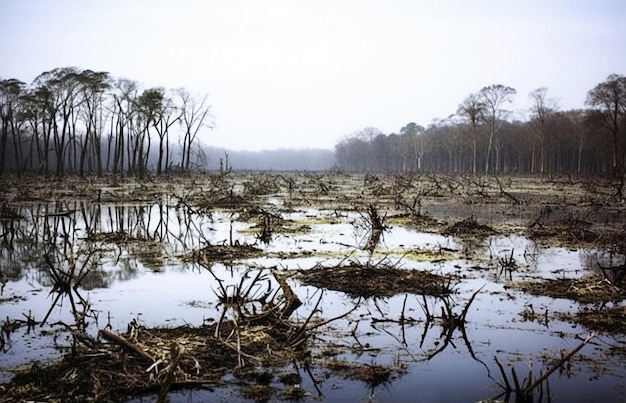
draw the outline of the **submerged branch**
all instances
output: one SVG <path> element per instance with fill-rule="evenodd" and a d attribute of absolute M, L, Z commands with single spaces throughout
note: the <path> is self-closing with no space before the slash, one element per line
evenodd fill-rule
<path fill-rule="evenodd" d="M 564 363 L 568 361 L 596 336 L 596 333 L 592 333 L 584 339 L 580 344 L 564 356 L 547 371 L 534 382 L 526 388 L 524 389 L 524 393 L 528 394 L 539 385 L 553 373 L 560 368 L 561 368 Z"/>

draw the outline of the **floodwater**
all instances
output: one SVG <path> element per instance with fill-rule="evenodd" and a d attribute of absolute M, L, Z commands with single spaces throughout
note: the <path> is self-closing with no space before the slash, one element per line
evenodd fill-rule
<path fill-rule="evenodd" d="M 132 320 L 147 326 L 200 325 L 219 318 L 223 309 L 218 305 L 216 277 L 226 286 L 238 284 L 245 273 L 268 268 L 305 270 L 319 265 L 332 266 L 348 259 L 461 276 L 448 303 L 453 312 L 460 313 L 474 293 L 480 289 L 468 312 L 463 331 L 454 328 L 449 335 L 441 325 L 426 320 L 425 309 L 438 313 L 443 307 L 441 299 L 409 294 L 359 301 L 336 291 L 325 290 L 317 314 L 326 319 L 342 315 L 358 305 L 351 314 L 322 328 L 316 337 L 341 349 L 333 358 L 370 365 L 383 365 L 401 369 L 394 378 L 377 386 L 349 379 L 314 364 L 306 372 L 295 363 L 288 369 L 303 372 L 300 387 L 309 395 L 304 400 L 360 402 L 365 401 L 480 401 L 501 395 L 501 377 L 496 358 L 510 375 L 511 366 L 524 379 L 531 365 L 534 378 L 590 334 L 588 329 L 554 318 L 554 312 L 577 312 L 582 306 L 574 301 L 529 295 L 509 287 L 509 281 L 548 278 L 578 278 L 591 271 L 599 261 L 605 265 L 623 264 L 625 257 L 597 249 L 543 248 L 520 235 L 496 235 L 470 242 L 400 226 L 387 229 L 373 254 L 363 249 L 369 235 L 362 216 L 354 212 L 315 210 L 281 211 L 280 201 L 272 200 L 267 205 L 276 209 L 284 220 L 305 226 L 307 230 L 275 232 L 267 244 L 259 241 L 253 222 L 242 220 L 239 213 L 226 210 L 197 211 L 168 196 L 149 204 L 104 204 L 89 202 L 25 203 L 16 207 L 20 219 L 0 221 L 2 232 L 0 266 L 3 282 L 0 306 L 0 319 L 5 323 L 30 317 L 44 325 L 24 326 L 5 335 L 0 360 L 0 382 L 9 382 L 15 369 L 63 356 L 72 340 L 67 325 L 77 321 L 70 299 L 53 291 L 46 255 L 62 270 L 84 266 L 90 270 L 73 295 L 79 311 L 85 312 L 86 331 L 96 338 L 98 329 L 108 325 L 121 334 Z M 626 397 L 626 359 L 612 352 L 612 346 L 623 346 L 623 335 L 600 334 L 548 380 L 551 401 L 624 401 Z M 233 243 L 252 244 L 266 251 L 262 257 L 215 263 L 209 269 L 182 257 L 204 246 Z M 212 390 L 190 390 L 171 393 L 171 401 L 245 401 L 234 384 Z M 306 320 L 322 291 L 290 279 L 291 288 L 305 304 L 295 312 L 295 319 Z M 519 268 L 509 274 L 499 270 L 498 259 L 513 257 Z M 442 259 L 412 259 L 411 251 L 442 251 Z M 521 314 L 530 310 L 538 314 L 532 321 Z M 77 293 L 87 302 L 79 305 Z M 153 401 L 149 396 L 134 401 Z M 400 316 L 411 320 L 400 323 Z"/>

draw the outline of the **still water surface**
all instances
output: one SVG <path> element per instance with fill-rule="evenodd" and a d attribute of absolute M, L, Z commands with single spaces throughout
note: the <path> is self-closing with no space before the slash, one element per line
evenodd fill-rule
<path fill-rule="evenodd" d="M 274 234 L 269 243 L 260 243 L 252 223 L 229 211 L 198 212 L 167 197 L 154 204 L 29 203 L 19 206 L 20 220 L 2 221 L 2 253 L 0 261 L 4 284 L 0 306 L 0 319 L 23 319 L 27 314 L 39 321 L 50 311 L 46 324 L 28 330 L 25 326 L 7 336 L 0 358 L 0 382 L 9 381 L 15 368 L 61 356 L 70 339 L 62 324 L 74 322 L 70 301 L 63 297 L 51 308 L 55 296 L 43 256 L 49 255 L 60 265 L 85 264 L 92 270 L 78 290 L 92 310 L 87 331 L 95 337 L 98 329 L 108 325 L 122 334 L 133 319 L 147 326 L 201 325 L 221 315 L 216 294 L 216 276 L 227 284 L 237 284 L 246 271 L 272 267 L 305 270 L 319 264 L 330 267 L 348 259 L 386 263 L 409 269 L 427 270 L 440 274 L 455 274 L 461 277 L 449 302 L 458 314 L 476 290 L 482 288 L 468 311 L 464 334 L 455 330 L 447 342 L 440 325 L 425 321 L 424 304 L 434 313 L 443 307 L 436 298 L 402 294 L 387 298 L 363 300 L 352 314 L 323 328 L 319 339 L 345 348 L 336 359 L 403 368 L 403 373 L 388 383 L 374 386 L 328 374 L 323 368 L 312 368 L 313 377 L 303 376 L 301 386 L 317 401 L 475 401 L 497 397 L 501 391 L 497 383 L 503 381 L 494 358 L 525 375 L 532 364 L 535 376 L 590 333 L 587 329 L 554 319 L 552 312 L 576 312 L 581 305 L 569 300 L 533 296 L 506 287 L 510 280 L 553 278 L 576 278 L 592 271 L 598 261 L 606 265 L 623 263 L 624 257 L 599 250 L 573 250 L 562 248 L 543 248 L 520 235 L 493 236 L 475 241 L 471 255 L 462 241 L 449 237 L 397 226 L 384 233 L 374 255 L 362 250 L 368 236 L 358 213 L 309 210 L 281 213 L 282 218 L 306 226 L 307 230 Z M 610 346 L 624 342 L 616 335 L 600 335 L 593 344 L 587 345 L 567 367 L 551 376 L 549 382 L 552 401 L 619 401 L 625 397 L 625 358 L 611 355 Z M 183 256 L 206 245 L 227 244 L 232 240 L 264 249 L 263 257 L 232 262 L 214 262 L 210 268 L 185 260 Z M 325 290 L 319 315 L 329 319 L 349 311 L 358 301 L 339 292 Z M 212 391 L 188 391 L 172 393 L 172 401 L 243 400 L 232 386 Z M 293 290 L 305 304 L 296 311 L 296 318 L 306 319 L 313 308 L 320 290 L 291 281 Z M 408 252 L 415 251 L 455 251 L 434 262 L 410 259 Z M 513 257 L 520 268 L 509 276 L 498 269 L 498 259 Z M 532 305 L 533 312 L 548 313 L 548 321 L 528 321 L 520 314 Z M 403 314 L 412 321 L 402 325 L 396 321 Z"/>

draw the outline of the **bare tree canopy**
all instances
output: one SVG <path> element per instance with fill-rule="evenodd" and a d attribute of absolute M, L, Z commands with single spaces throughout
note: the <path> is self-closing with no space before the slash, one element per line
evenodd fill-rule
<path fill-rule="evenodd" d="M 482 114 L 482 118 L 489 128 L 489 139 L 485 167 L 485 172 L 490 172 L 491 152 L 495 139 L 496 153 L 499 153 L 499 139 L 496 137 L 502 122 L 508 117 L 510 112 L 502 108 L 505 103 L 511 103 L 514 95 L 516 94 L 516 90 L 510 87 L 499 84 L 481 88 L 480 95 L 486 111 Z M 495 171 L 499 171 L 498 161 L 500 160 L 496 154 Z"/>

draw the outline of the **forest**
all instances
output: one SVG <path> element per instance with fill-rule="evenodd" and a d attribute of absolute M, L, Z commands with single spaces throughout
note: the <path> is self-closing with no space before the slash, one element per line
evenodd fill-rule
<path fill-rule="evenodd" d="M 112 77 L 109 73 L 65 67 L 42 73 L 29 84 L 16 79 L 0 79 L 0 172 L 51 174 L 127 174 L 141 177 L 150 171 L 157 174 L 207 169 L 225 171 L 232 169 L 321 170 L 332 168 L 361 172 L 428 172 L 488 174 L 509 173 L 551 174 L 556 173 L 606 174 L 623 173 L 626 147 L 626 76 L 614 74 L 588 91 L 584 109 L 561 110 L 546 88 L 540 88 L 529 94 L 532 106 L 524 119 L 515 118 L 509 107 L 517 94 L 516 89 L 499 84 L 487 86 L 461 100 L 455 113 L 444 119 L 436 119 L 427 128 L 411 121 L 396 133 L 386 134 L 375 128 L 366 128 L 346 137 L 335 145 L 334 158 L 321 150 L 289 150 L 248 153 L 224 150 L 217 156 L 214 149 L 199 141 L 199 134 L 214 127 L 214 119 L 206 95 L 194 95 L 186 89 L 142 88 L 136 80 Z"/>
<path fill-rule="evenodd" d="M 382 171 L 397 171 L 490 174 L 500 173 L 549 174 L 559 173 L 602 174 L 623 173 L 626 144 L 626 76 L 613 74 L 587 92 L 585 109 L 560 110 L 557 101 L 548 95 L 548 88 L 542 87 L 530 93 L 531 106 L 525 119 L 513 119 L 514 113 L 507 109 L 518 92 L 513 88 L 498 84 L 485 87 L 461 100 L 455 113 L 444 119 L 436 119 L 426 128 L 411 121 L 396 133 L 386 134 L 375 128 L 365 128 L 343 139 L 335 148 L 336 162 L 342 169 L 361 172 Z"/>

